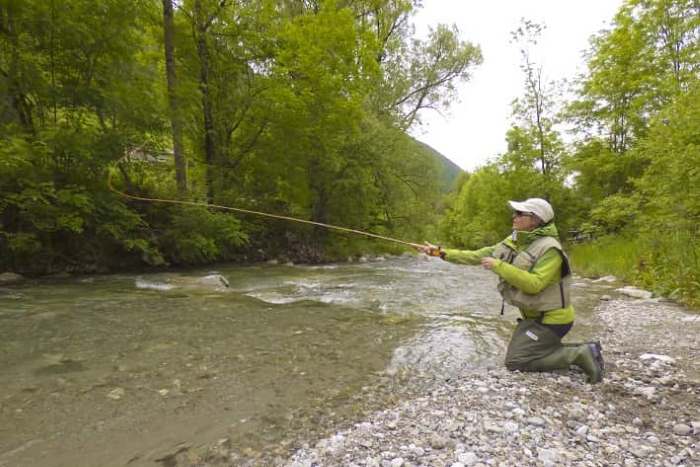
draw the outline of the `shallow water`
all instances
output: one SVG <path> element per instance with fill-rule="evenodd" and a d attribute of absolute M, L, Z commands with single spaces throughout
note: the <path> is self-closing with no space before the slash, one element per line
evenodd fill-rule
<path fill-rule="evenodd" d="M 205 269 L 154 274 L 97 276 L 34 282 L 0 289 L 0 465 L 68 466 L 168 464 L 168 456 L 180 450 L 226 437 L 241 452 L 253 453 L 273 449 L 283 450 L 286 442 L 354 417 L 381 399 L 373 397 L 386 377 L 400 373 L 425 372 L 448 378 L 467 367 L 499 365 L 517 313 L 509 307 L 503 317 L 494 275 L 477 267 L 460 267 L 434 259 L 408 256 L 379 261 L 321 266 L 219 266 L 216 271 Z M 573 337 L 592 333 L 589 310 L 598 297 L 589 287 L 574 289 L 580 320 Z"/>

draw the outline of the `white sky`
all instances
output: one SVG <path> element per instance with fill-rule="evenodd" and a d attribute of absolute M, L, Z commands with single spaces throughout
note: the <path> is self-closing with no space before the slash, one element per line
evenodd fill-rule
<path fill-rule="evenodd" d="M 511 124 L 511 101 L 523 94 L 524 77 L 519 67 L 521 62 L 518 46 L 510 43 L 510 32 L 518 27 L 521 17 L 546 25 L 537 49 L 542 54 L 535 58 L 543 65 L 543 72 L 547 80 L 573 79 L 577 73 L 585 70 L 582 54 L 588 47 L 588 40 L 591 35 L 607 27 L 622 4 L 622 0 L 424 0 L 424 5 L 414 18 L 417 37 L 425 37 L 428 27 L 441 23 L 458 25 L 461 39 L 480 45 L 484 62 L 474 70 L 470 80 L 459 85 L 459 97 L 444 115 L 429 110 L 420 115 L 424 125 L 411 132 L 415 137 L 434 148 L 466 170 L 472 170 L 506 150 L 505 135 Z"/>

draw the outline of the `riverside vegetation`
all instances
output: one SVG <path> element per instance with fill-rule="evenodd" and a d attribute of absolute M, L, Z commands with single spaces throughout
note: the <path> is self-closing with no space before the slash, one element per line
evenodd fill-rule
<path fill-rule="evenodd" d="M 477 170 L 460 175 L 447 196 L 445 172 L 435 155 L 406 135 L 425 109 L 446 108 L 458 82 L 466 80 L 483 59 L 478 45 L 463 41 L 457 28 L 438 24 L 423 41 L 412 37 L 411 16 L 421 4 L 416 0 L 188 0 L 86 1 L 9 0 L 0 6 L 0 270 L 34 274 L 68 271 L 94 271 L 285 257 L 300 261 L 321 261 L 391 247 L 303 226 L 188 208 L 125 201 L 107 190 L 105 180 L 112 169 L 121 189 L 144 196 L 205 201 L 343 225 L 407 239 L 435 238 L 453 246 L 469 248 L 500 240 L 508 231 L 506 200 L 540 196 L 553 201 L 561 234 L 581 240 L 571 251 L 576 269 L 597 274 L 612 273 L 694 306 L 700 301 L 700 245 L 697 226 L 700 215 L 700 87 L 698 83 L 700 8 L 695 0 L 626 0 L 607 27 L 592 36 L 587 54 L 587 70 L 567 84 L 549 82 L 537 56 L 537 42 L 544 26 L 525 20 L 512 36 L 522 55 L 523 93 L 513 104 L 513 124 L 506 134 L 508 150 Z M 562 128 L 573 129 L 573 138 L 564 138 Z"/>

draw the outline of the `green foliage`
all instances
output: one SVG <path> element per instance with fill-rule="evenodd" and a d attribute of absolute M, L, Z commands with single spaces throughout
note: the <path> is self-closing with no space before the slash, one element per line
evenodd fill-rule
<path fill-rule="evenodd" d="M 612 274 L 622 280 L 630 282 L 635 282 L 637 278 L 640 259 L 645 249 L 644 243 L 637 238 L 624 235 L 602 237 L 593 242 L 575 244 L 570 247 L 569 254 L 573 268 L 576 273 L 590 277 L 599 277 Z"/>
<path fill-rule="evenodd" d="M 691 230 L 678 230 L 668 231 L 653 236 L 645 235 L 648 246 L 641 256 L 638 280 L 644 285 L 652 288 L 662 295 L 696 306 L 700 305 L 700 239 L 696 227 Z"/>
<path fill-rule="evenodd" d="M 162 235 L 160 240 L 166 253 L 167 260 L 175 264 L 201 264 L 229 258 L 234 250 L 247 243 L 247 235 L 241 231 L 240 222 L 230 214 L 210 211 L 205 208 L 195 207 L 185 207 L 174 210 L 167 229 Z"/>
<path fill-rule="evenodd" d="M 415 146 L 404 132 L 423 107 L 446 108 L 455 82 L 467 78 L 470 68 L 480 62 L 479 48 L 459 40 L 457 29 L 439 25 L 427 41 L 412 41 L 409 17 L 419 2 L 413 0 L 281 2 L 270 0 L 188 0 L 173 3 L 171 87 L 166 86 L 164 18 L 161 2 L 120 0 L 47 2 L 13 0 L 0 5 L 0 232 L 0 268 L 39 273 L 60 270 L 96 270 L 137 265 L 189 264 L 243 257 L 250 248 L 288 252 L 303 260 L 322 259 L 327 252 L 367 248 L 367 244 L 336 236 L 326 238 L 319 229 L 246 218 L 244 225 L 231 216 L 199 209 L 166 210 L 162 205 L 127 201 L 108 191 L 104 181 L 109 171 L 122 191 L 158 198 L 184 197 L 345 225 L 398 236 L 419 236 L 436 218 L 441 179 L 433 157 Z M 174 171 L 169 158 L 175 138 L 169 126 L 178 123 L 179 164 Z M 180 176 L 176 191 L 175 172 Z"/>
<path fill-rule="evenodd" d="M 641 234 L 628 232 L 612 236 L 605 236 L 592 242 L 574 245 L 569 251 L 574 270 L 581 274 L 596 277 L 612 274 L 623 280 L 652 290 L 656 293 L 693 306 L 700 306 L 700 251 L 697 231 L 681 230 Z"/>
<path fill-rule="evenodd" d="M 635 150 L 638 157 L 643 158 L 649 166 L 642 176 L 634 184 L 644 200 L 645 223 L 652 221 L 671 229 L 679 228 L 684 229 L 697 225 L 700 220 L 700 132 L 698 128 L 700 120 L 700 81 L 694 84 L 688 92 L 679 96 L 653 120 L 648 136 Z"/>
<path fill-rule="evenodd" d="M 613 195 L 604 199 L 591 210 L 589 220 L 581 224 L 581 231 L 591 236 L 596 236 L 614 234 L 620 233 L 634 222 L 639 212 L 639 200 L 637 196 L 617 195 Z"/>
<path fill-rule="evenodd" d="M 501 173 L 496 165 L 488 165 L 470 175 L 462 187 L 452 208 L 448 209 L 440 225 L 442 240 L 451 245 L 469 248 L 476 248 L 495 243 L 503 239 L 509 231 L 510 220 L 509 209 L 505 203 L 509 198 L 509 182 Z"/>
<path fill-rule="evenodd" d="M 568 165 L 578 172 L 575 189 L 581 197 L 585 197 L 590 213 L 589 219 L 580 227 L 597 235 L 607 234 L 624 235 L 616 240 L 603 240 L 578 249 L 600 250 L 598 254 L 588 255 L 596 266 L 689 304 L 700 304 L 698 281 L 697 223 L 700 218 L 700 172 L 696 168 L 700 166 L 700 98 L 697 65 L 700 42 L 697 37 L 700 26 L 696 2 L 680 0 L 666 1 L 629 1 L 617 15 L 615 27 L 597 37 L 589 64 L 590 74 L 585 78 L 580 100 L 574 106 L 587 102 L 581 109 L 591 128 L 595 127 L 608 131 L 608 138 L 592 138 L 579 146 Z M 621 267 L 609 262 L 607 257 L 628 256 L 628 263 Z"/>

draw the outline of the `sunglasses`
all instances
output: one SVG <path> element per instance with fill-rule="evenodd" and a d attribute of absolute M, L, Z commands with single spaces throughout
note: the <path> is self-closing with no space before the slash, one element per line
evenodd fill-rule
<path fill-rule="evenodd" d="M 522 216 L 530 217 L 534 215 L 533 213 L 528 212 L 514 211 L 512 215 L 512 217 L 524 217 Z"/>

